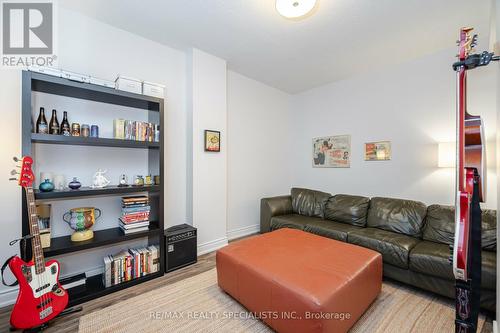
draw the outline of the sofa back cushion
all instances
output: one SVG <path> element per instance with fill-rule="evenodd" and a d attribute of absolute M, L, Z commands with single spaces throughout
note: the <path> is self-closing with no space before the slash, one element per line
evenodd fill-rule
<path fill-rule="evenodd" d="M 326 204 L 324 212 L 324 218 L 338 222 L 345 223 L 357 226 L 366 226 L 366 218 L 370 201 L 368 197 L 339 194 L 329 198 Z"/>
<path fill-rule="evenodd" d="M 308 189 L 298 188 L 291 188 L 292 208 L 294 213 L 306 216 L 315 217 L 324 217 L 324 208 L 327 201 L 331 194 L 319 191 L 312 190 Z"/>
<path fill-rule="evenodd" d="M 427 240 L 445 244 L 452 245 L 454 241 L 455 217 L 455 206 L 436 205 L 432 205 L 428 207 L 425 226 L 424 228 L 423 235 L 424 240 Z M 482 249 L 489 251 L 496 251 L 496 245 L 497 241 L 496 232 L 496 211 L 494 210 L 482 209 Z"/>
<path fill-rule="evenodd" d="M 409 200 L 386 198 L 377 197 L 371 199 L 370 206 L 368 211 L 367 226 L 403 234 L 414 237 L 420 237 L 422 234 L 422 227 L 426 212 L 426 206 L 421 202 Z"/>

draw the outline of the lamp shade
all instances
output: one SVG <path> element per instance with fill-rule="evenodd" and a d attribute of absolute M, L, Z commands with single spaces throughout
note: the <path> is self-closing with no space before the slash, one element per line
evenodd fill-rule
<path fill-rule="evenodd" d="M 443 168 L 454 168 L 456 165 L 456 143 L 454 142 L 445 142 L 443 143 L 439 143 L 438 146 L 438 167 Z"/>
<path fill-rule="evenodd" d="M 305 15 L 311 11 L 315 7 L 317 0 L 276 0 L 276 8 L 279 13 L 283 16 L 287 18 L 297 18 Z"/>

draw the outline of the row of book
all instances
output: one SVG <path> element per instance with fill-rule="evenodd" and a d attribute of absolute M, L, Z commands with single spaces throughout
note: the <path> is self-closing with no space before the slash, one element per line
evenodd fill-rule
<path fill-rule="evenodd" d="M 119 119 L 114 119 L 113 126 L 114 139 L 120 139 L 141 141 L 156 142 L 160 142 L 160 128 L 159 124 L 138 121 Z"/>
<path fill-rule="evenodd" d="M 106 288 L 107 287 L 131 280 L 152 273 L 158 272 L 160 267 L 159 256 L 160 248 L 156 245 L 125 250 L 117 254 L 104 257 L 104 267 L 103 282 Z"/>
<path fill-rule="evenodd" d="M 140 196 L 134 196 L 122 197 L 122 213 L 119 219 L 119 226 L 124 233 L 125 234 L 129 234 L 138 232 L 147 231 L 149 228 L 150 221 L 149 220 L 150 212 L 151 208 L 149 204 L 149 198 L 145 194 Z"/>

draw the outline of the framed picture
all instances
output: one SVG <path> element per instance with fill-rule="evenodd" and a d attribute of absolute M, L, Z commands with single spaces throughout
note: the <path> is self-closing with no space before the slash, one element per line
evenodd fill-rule
<path fill-rule="evenodd" d="M 383 161 L 390 160 L 392 155 L 391 150 L 391 141 L 381 141 L 379 142 L 375 142 L 365 143 L 365 161 Z"/>
<path fill-rule="evenodd" d="M 324 168 L 350 168 L 351 143 L 351 139 L 350 135 L 341 135 L 339 136 L 319 137 L 313 139 L 313 167 Z"/>
<path fill-rule="evenodd" d="M 220 131 L 206 130 L 205 131 L 205 137 L 204 135 L 205 141 L 205 151 L 210 152 L 220 152 Z"/>

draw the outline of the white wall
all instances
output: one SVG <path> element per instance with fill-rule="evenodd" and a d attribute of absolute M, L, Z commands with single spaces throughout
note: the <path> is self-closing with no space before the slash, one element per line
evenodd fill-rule
<path fill-rule="evenodd" d="M 291 181 L 290 156 L 293 147 L 289 144 L 290 132 L 289 114 L 290 100 L 291 95 L 231 71 L 228 71 L 227 93 L 228 107 L 228 235 L 229 239 L 237 238 L 260 230 L 259 220 L 260 198 L 270 196 L 274 196 L 289 193 Z"/>
<path fill-rule="evenodd" d="M 291 143 L 295 149 L 290 164 L 293 169 L 293 185 L 323 190 L 328 192 L 415 199 L 426 203 L 453 204 L 454 181 L 454 169 L 441 169 L 437 167 L 437 143 L 455 141 L 455 75 L 451 68 L 457 50 L 449 49 L 404 64 L 378 70 L 311 90 L 293 97 L 292 110 L 293 139 Z M 488 197 L 485 207 L 496 208 L 495 132 L 496 128 L 495 95 L 495 75 L 492 70 L 481 68 L 470 72 L 468 82 L 469 90 L 468 109 L 471 114 L 480 114 L 484 120 L 486 134 L 488 138 Z M 312 138 L 316 137 L 343 134 L 351 134 L 351 169 L 312 168 Z M 385 140 L 392 141 L 392 161 L 364 161 L 364 142 Z M 480 38 L 481 45 L 488 45 L 487 33 Z"/>
<path fill-rule="evenodd" d="M 165 221 L 168 226 L 185 222 L 187 218 L 186 205 L 186 162 L 187 156 L 186 135 L 186 54 L 102 23 L 60 7 L 59 14 L 59 66 L 65 69 L 113 80 L 118 73 L 166 85 L 165 122 L 166 126 L 165 173 L 166 194 L 165 207 Z M 0 196 L 0 200 L 4 217 L 1 222 L 0 245 L 0 259 L 2 263 L 9 256 L 18 252 L 18 246 L 10 247 L 7 242 L 21 236 L 20 188 L 12 182 L 7 182 L 8 174 L 15 164 L 9 159 L 14 155 L 19 156 L 21 150 L 20 143 L 20 72 L 15 70 L 0 70 L 0 108 L 2 112 L 2 120 L 0 124 L 0 152 L 3 157 L 0 163 L 0 184 L 5 189 Z M 64 275 L 80 271 L 99 269 L 102 261 L 102 252 L 111 253 L 123 245 L 114 248 L 98 249 L 60 258 Z M 68 110 L 70 115 L 82 112 L 87 108 L 91 113 L 101 106 L 94 104 L 83 105 L 79 102 L 68 100 L 60 101 Z M 0 286 L 0 306 L 13 301 L 16 289 Z M 109 148 L 112 154 L 96 154 L 94 164 L 108 164 L 109 158 L 118 153 Z M 34 106 L 38 108 L 39 104 L 56 104 L 52 97 L 42 94 L 35 98 Z M 73 157 L 66 147 L 61 149 L 59 158 L 69 160 Z M 55 228 L 56 233 L 70 233 L 60 220 Z M 120 165 L 114 165 L 112 180 L 119 172 Z M 47 168 L 55 168 L 58 163 L 52 164 L 45 158 Z M 73 153 L 89 154 L 80 148 L 73 150 Z M 77 168 L 73 170 L 61 170 L 69 175 L 72 171 L 77 172 Z M 46 110 L 53 107 L 62 111 L 57 105 L 47 106 Z M 133 172 L 129 162 L 124 168 Z M 48 151 L 44 148 L 40 147 L 38 154 Z M 97 224 L 96 229 L 106 226 L 107 222 L 101 225 Z M 85 178 L 89 175 L 77 175 Z M 134 246 L 131 242 L 125 246 Z"/>
<path fill-rule="evenodd" d="M 188 96 L 189 130 L 191 136 L 189 140 L 190 147 L 189 168 L 191 180 L 187 195 L 191 194 L 191 200 L 188 199 L 191 210 L 192 223 L 198 230 L 198 254 L 207 253 L 227 244 L 227 136 L 226 61 L 196 49 L 192 49 L 189 55 L 188 66 Z M 204 152 L 204 133 L 206 129 L 221 131 L 221 152 Z"/>

